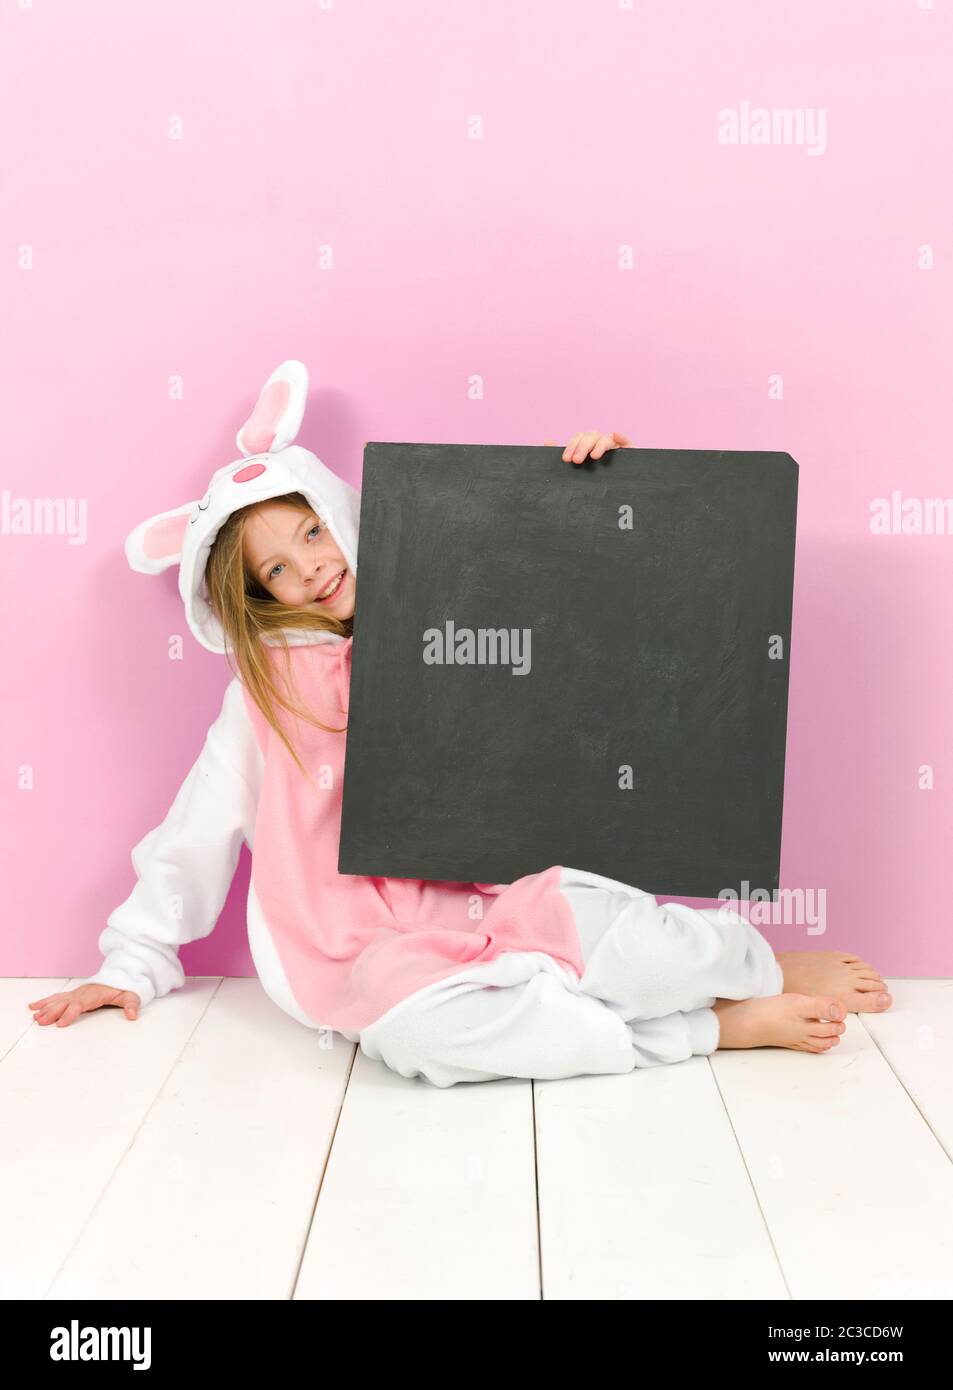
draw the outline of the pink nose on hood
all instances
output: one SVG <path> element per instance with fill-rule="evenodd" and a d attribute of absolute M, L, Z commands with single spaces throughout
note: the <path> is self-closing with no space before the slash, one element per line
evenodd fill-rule
<path fill-rule="evenodd" d="M 179 587 L 189 627 L 201 645 L 214 652 L 225 652 L 224 632 L 208 604 L 205 569 L 210 549 L 224 521 L 238 508 L 293 492 L 301 493 L 325 522 L 351 574 L 356 579 L 360 493 L 325 466 L 315 454 L 293 442 L 302 421 L 308 393 L 308 373 L 303 364 L 291 358 L 278 366 L 263 386 L 251 415 L 235 436 L 242 458 L 226 463 L 214 473 L 203 496 L 147 518 L 126 536 L 125 551 L 131 569 L 154 575 L 177 563 L 179 567 Z M 326 641 L 327 634 L 288 630 L 285 635 L 290 645 Z"/>

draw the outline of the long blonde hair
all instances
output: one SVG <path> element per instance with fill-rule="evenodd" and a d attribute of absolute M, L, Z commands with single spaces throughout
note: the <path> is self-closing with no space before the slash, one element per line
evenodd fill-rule
<path fill-rule="evenodd" d="M 227 658 L 234 653 L 240 677 L 270 726 L 279 735 L 302 772 L 308 773 L 278 720 L 279 707 L 329 732 L 344 733 L 347 728 L 335 729 L 320 722 L 297 698 L 288 698 L 294 687 L 286 629 L 330 631 L 346 638 L 353 634 L 353 619 L 342 620 L 315 608 L 288 606 L 275 599 L 244 563 L 243 537 L 246 520 L 257 504 L 253 503 L 230 514 L 216 535 L 207 560 L 206 578 L 209 601 L 225 632 Z M 285 684 L 279 686 L 262 637 L 277 637 L 284 654 Z M 314 510 L 302 493 L 293 492 L 268 500 L 308 511 Z"/>

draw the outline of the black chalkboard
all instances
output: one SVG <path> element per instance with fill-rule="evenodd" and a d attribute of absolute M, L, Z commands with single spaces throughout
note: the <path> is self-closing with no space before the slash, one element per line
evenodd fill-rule
<path fill-rule="evenodd" d="M 656 894 L 707 898 L 778 887 L 792 604 L 798 464 L 786 453 L 618 449 L 581 465 L 562 462 L 562 448 L 371 443 L 365 449 L 339 872 L 381 876 L 504 884 L 557 863 L 607 875 Z"/>

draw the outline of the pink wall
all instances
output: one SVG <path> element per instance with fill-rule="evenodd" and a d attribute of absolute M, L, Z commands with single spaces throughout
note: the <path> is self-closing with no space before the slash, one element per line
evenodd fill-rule
<path fill-rule="evenodd" d="M 301 440 L 358 486 L 364 439 L 537 443 L 583 428 L 623 429 L 644 446 L 789 450 L 801 467 L 782 884 L 826 893 L 826 932 L 764 927 L 775 948 L 849 947 L 890 975 L 953 975 L 946 891 L 951 837 L 953 535 L 871 533 L 872 499 L 949 497 L 952 187 L 949 175 L 953 18 L 948 0 L 772 0 L 632 0 L 333 0 L 5 0 L 0 21 L 2 47 L 4 387 L 0 485 L 11 497 L 77 499 L 87 507 L 86 536 L 0 534 L 6 666 L 0 735 L 4 931 L 0 975 L 85 975 L 98 967 L 97 932 L 133 885 L 130 846 L 163 817 L 219 706 L 228 668 L 188 637 L 172 571 L 154 580 L 128 570 L 121 541 L 137 521 L 200 494 L 274 364 L 292 355 L 309 364 L 313 387 Z M 181 953 L 188 974 L 253 974 L 243 937 L 247 851 L 217 932 Z M 744 104 L 803 114 L 802 143 L 721 143 L 719 112 Z M 185 634 L 185 660 L 167 659 L 171 635 Z M 467 396 L 472 375 L 484 379 L 484 399 Z M 31 791 L 17 786 L 24 764 L 34 771 Z"/>

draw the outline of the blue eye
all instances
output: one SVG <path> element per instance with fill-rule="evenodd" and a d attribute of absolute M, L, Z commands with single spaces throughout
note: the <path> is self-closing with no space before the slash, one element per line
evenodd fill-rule
<path fill-rule="evenodd" d="M 278 563 L 272 568 L 267 577 L 269 581 L 273 580 L 278 572 L 285 567 L 282 563 Z M 307 538 L 310 539 L 314 533 L 319 532 L 323 529 L 323 523 L 318 522 L 307 532 Z"/>

